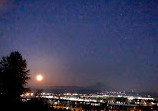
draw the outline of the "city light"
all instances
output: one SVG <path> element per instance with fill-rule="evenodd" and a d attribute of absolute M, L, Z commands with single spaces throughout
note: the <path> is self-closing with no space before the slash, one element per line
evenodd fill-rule
<path fill-rule="evenodd" d="M 24 94 L 27 96 L 28 96 L 31 94 L 29 93 Z"/>

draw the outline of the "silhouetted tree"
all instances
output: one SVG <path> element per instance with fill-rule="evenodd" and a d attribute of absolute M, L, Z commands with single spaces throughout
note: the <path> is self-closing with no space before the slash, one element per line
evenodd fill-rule
<path fill-rule="evenodd" d="M 3 57 L 2 58 L 0 62 L 0 85 L 1 91 L 0 89 L 1 96 L 5 97 L 5 99 L 9 98 L 10 100 L 19 101 L 20 99 L 20 95 L 28 88 L 25 88 L 25 84 L 26 85 L 28 80 L 30 79 L 29 74 L 29 70 L 27 69 L 27 65 L 26 60 L 22 58 L 22 56 L 19 52 L 15 51 L 16 52 L 11 52 L 9 56 Z"/>

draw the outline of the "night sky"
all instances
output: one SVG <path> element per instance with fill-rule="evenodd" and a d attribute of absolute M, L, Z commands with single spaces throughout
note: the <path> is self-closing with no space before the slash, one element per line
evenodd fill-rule
<path fill-rule="evenodd" d="M 41 84 L 45 86 L 65 86 L 69 85 L 84 86 L 88 86 L 96 83 L 97 82 L 101 82 L 108 86 L 123 90 L 130 90 L 158 92 L 158 4 L 157 0 L 0 0 L 0 57 L 8 55 L 12 51 L 19 51 L 27 61 L 32 79 L 28 82 L 30 86 L 37 86 L 40 84 L 35 80 L 35 76 L 39 73 L 43 74 L 44 78 L 43 82 Z"/>

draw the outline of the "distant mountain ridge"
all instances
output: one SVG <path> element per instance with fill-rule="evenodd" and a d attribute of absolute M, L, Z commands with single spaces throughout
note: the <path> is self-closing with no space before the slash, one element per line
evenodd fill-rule
<path fill-rule="evenodd" d="M 80 90 L 84 91 L 82 90 L 87 91 L 85 90 L 91 91 L 89 90 L 98 91 L 110 91 L 115 90 L 113 88 L 106 85 L 100 82 L 97 82 L 96 84 L 89 86 L 50 86 L 40 87 L 44 90 L 47 90 L 52 91 L 56 90 L 71 91 L 82 91 Z"/>
<path fill-rule="evenodd" d="M 96 84 L 86 87 L 90 89 L 101 90 L 105 90 L 109 91 L 110 90 L 115 90 L 113 88 L 104 84 L 100 82 L 97 82 Z"/>

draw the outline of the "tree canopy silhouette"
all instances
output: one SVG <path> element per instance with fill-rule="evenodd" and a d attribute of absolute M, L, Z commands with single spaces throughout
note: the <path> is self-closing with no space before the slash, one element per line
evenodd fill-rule
<path fill-rule="evenodd" d="M 20 100 L 20 95 L 28 88 L 25 88 L 25 84 L 26 85 L 28 80 L 30 79 L 29 74 L 29 70 L 27 69 L 27 65 L 26 60 L 22 58 L 22 56 L 19 52 L 15 51 L 16 52 L 11 52 L 9 56 L 3 57 L 2 58 L 0 62 L 0 81 L 1 93 L 0 91 L 1 95 L 2 95 L 6 98 L 7 98 L 18 101 Z"/>

